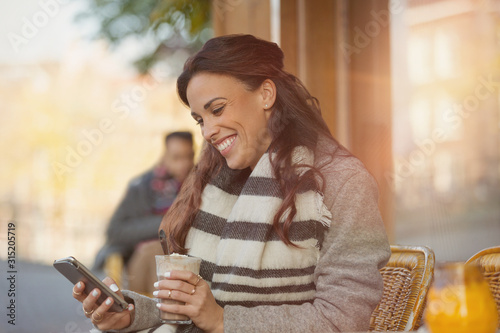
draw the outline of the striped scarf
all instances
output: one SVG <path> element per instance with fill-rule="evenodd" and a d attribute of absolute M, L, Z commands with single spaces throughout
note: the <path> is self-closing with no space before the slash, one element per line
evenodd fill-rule
<path fill-rule="evenodd" d="M 299 304 L 313 301 L 315 293 L 314 275 L 325 230 L 330 226 L 331 214 L 324 204 L 322 194 L 318 192 L 313 184 L 306 185 L 298 191 L 295 202 L 297 210 L 289 231 L 290 240 L 301 248 L 286 245 L 273 229 L 273 219 L 281 204 L 284 196 L 274 176 L 267 152 L 262 157 L 254 169 L 232 170 L 226 165 L 207 185 L 202 194 L 202 202 L 198 213 L 187 236 L 186 245 L 189 250 L 189 254 L 203 259 L 200 273 L 211 286 L 212 292 L 219 305 L 240 305 L 248 307 L 261 305 Z M 314 165 L 314 155 L 307 149 L 298 146 L 293 153 L 292 163 L 300 165 Z M 309 168 L 300 166 L 298 170 L 299 174 L 306 172 Z"/>

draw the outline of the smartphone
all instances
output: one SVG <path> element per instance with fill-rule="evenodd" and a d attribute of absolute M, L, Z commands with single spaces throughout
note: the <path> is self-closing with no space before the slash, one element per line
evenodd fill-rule
<path fill-rule="evenodd" d="M 94 275 L 91 271 L 78 261 L 75 257 L 70 256 L 65 258 L 59 259 L 54 261 L 53 266 L 70 281 L 74 284 L 78 283 L 80 281 L 85 284 L 85 292 L 88 296 L 96 287 L 102 291 L 97 301 L 99 305 L 109 297 L 111 297 L 114 301 L 109 311 L 120 312 L 127 308 L 128 304 L 124 299 L 114 292 Z"/>

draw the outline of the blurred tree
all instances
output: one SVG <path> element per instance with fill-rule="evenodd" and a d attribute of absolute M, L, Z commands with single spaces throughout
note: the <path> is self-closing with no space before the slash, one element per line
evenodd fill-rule
<path fill-rule="evenodd" d="M 115 46 L 129 38 L 135 38 L 144 44 L 145 53 L 133 63 L 140 72 L 144 73 L 157 62 L 172 54 L 177 50 L 182 49 L 192 53 L 200 48 L 212 35 L 211 22 L 211 0 L 206 0 L 87 0 L 89 5 L 88 9 L 78 15 L 77 19 L 96 18 L 101 23 L 97 37 L 110 41 L 111 46 Z"/>

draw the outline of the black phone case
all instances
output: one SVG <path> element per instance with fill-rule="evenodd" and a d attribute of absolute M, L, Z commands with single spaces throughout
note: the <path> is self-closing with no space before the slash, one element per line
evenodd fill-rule
<path fill-rule="evenodd" d="M 101 304 L 109 297 L 113 298 L 114 302 L 109 311 L 120 312 L 127 308 L 128 306 L 127 302 L 96 277 L 93 273 L 75 258 L 70 256 L 65 258 L 59 259 L 54 261 L 53 266 L 70 281 L 74 284 L 78 283 L 80 281 L 85 284 L 85 292 L 87 295 L 91 293 L 93 289 L 97 288 L 101 290 L 101 294 L 97 301 L 98 304 Z"/>

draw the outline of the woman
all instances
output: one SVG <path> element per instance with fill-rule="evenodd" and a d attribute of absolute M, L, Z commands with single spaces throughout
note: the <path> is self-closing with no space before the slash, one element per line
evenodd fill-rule
<path fill-rule="evenodd" d="M 377 204 L 378 196 L 376 184 L 360 161 L 347 152 L 331 135 L 321 115 L 318 103 L 294 76 L 283 71 L 283 53 L 277 45 L 248 35 L 222 36 L 209 40 L 199 52 L 187 61 L 177 83 L 179 97 L 188 106 L 206 141 L 199 163 L 187 179 L 177 199 L 165 217 L 161 226 L 169 236 L 171 250 L 203 258 L 200 278 L 188 271 L 173 271 L 168 278 L 156 284 L 155 296 L 161 299 L 170 298 L 184 302 L 184 306 L 160 304 L 160 310 L 188 315 L 194 321 L 192 326 L 160 326 L 163 331 L 250 332 L 325 332 L 367 330 L 371 313 L 381 298 L 383 285 L 379 270 L 388 260 L 390 250 Z M 123 292 L 127 300 L 135 305 L 122 313 L 107 312 L 111 304 L 95 305 L 100 290 L 87 295 L 83 294 L 83 283 L 73 289 L 74 297 L 81 301 L 86 314 L 99 330 L 121 329 L 124 333 L 159 325 L 156 301 L 127 291 Z M 111 286 L 112 280 L 107 278 L 105 282 Z"/>

